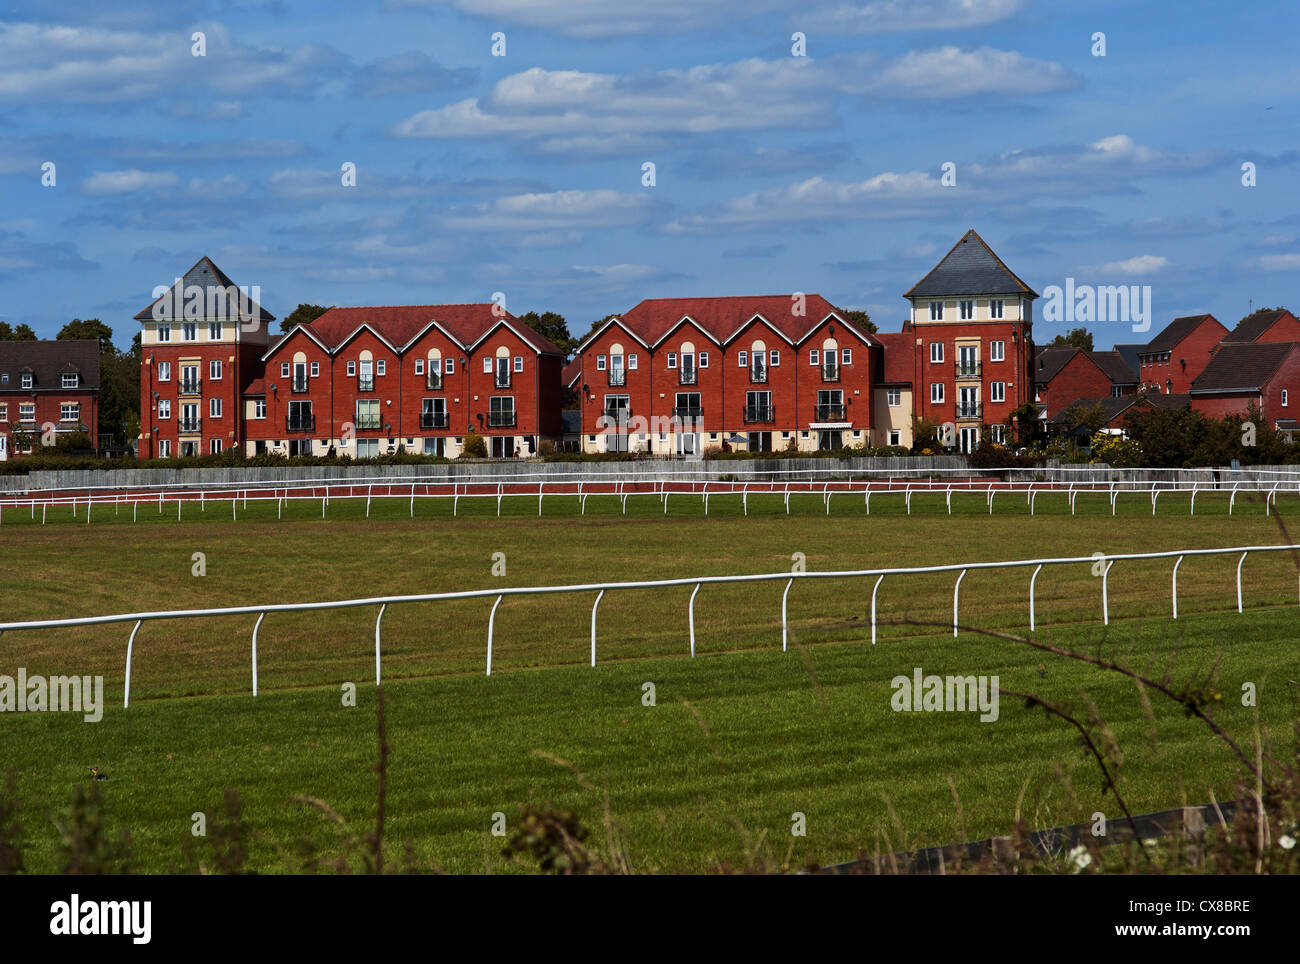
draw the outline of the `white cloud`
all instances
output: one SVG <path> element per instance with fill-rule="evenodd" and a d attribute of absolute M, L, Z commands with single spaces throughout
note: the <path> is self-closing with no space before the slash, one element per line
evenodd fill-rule
<path fill-rule="evenodd" d="M 569 229 L 632 225 L 645 222 L 652 214 L 655 206 L 649 197 L 606 189 L 588 190 L 571 190 L 506 196 L 464 212 L 452 214 L 444 219 L 444 225 L 455 230 L 494 231 L 554 231 Z"/>
<path fill-rule="evenodd" d="M 109 195 L 171 187 L 179 183 L 177 175 L 168 171 L 151 172 L 133 169 L 114 171 L 96 172 L 82 182 L 82 188 L 85 193 L 92 195 Z"/>
<path fill-rule="evenodd" d="M 1286 254 L 1264 256 L 1258 259 L 1258 266 L 1265 271 L 1283 271 L 1300 270 L 1300 254 L 1290 253 Z"/>
<path fill-rule="evenodd" d="M 865 71 L 861 79 L 846 79 L 844 86 L 847 91 L 884 96 L 923 99 L 957 98 L 991 94 L 1006 95 L 1041 94 L 1080 87 L 1083 83 L 1079 76 L 1060 64 L 1028 57 L 1018 52 L 982 47 L 972 50 L 963 50 L 955 46 L 943 47 L 909 52 L 874 71 Z"/>
<path fill-rule="evenodd" d="M 796 19 L 799 24 L 807 23 L 809 28 L 841 34 L 849 33 L 868 34 L 924 30 L 955 29 L 984 26 L 1006 19 L 1024 7 L 1026 0 L 872 0 L 866 3 L 832 2 L 801 13 Z"/>
<path fill-rule="evenodd" d="M 1169 264 L 1167 257 L 1147 254 L 1133 257 L 1128 259 L 1106 263 L 1096 267 L 1095 271 L 1104 274 L 1145 275 L 1160 271 Z"/>

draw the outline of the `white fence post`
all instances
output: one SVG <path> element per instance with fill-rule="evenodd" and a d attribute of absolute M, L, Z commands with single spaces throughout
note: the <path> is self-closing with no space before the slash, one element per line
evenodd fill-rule
<path fill-rule="evenodd" d="M 137 620 L 129 637 L 126 661 L 124 685 L 124 708 L 129 708 L 133 643 L 143 620 Z"/>
<path fill-rule="evenodd" d="M 1243 612 L 1243 601 L 1241 575 L 1242 566 L 1248 554 L 1248 551 L 1243 551 L 1238 563 L 1236 570 L 1237 610 L 1239 614 Z"/>
<path fill-rule="evenodd" d="M 1029 592 L 1029 627 L 1031 632 L 1035 630 L 1035 588 L 1036 580 L 1042 568 L 1042 564 L 1038 564 L 1031 577 Z"/>
<path fill-rule="evenodd" d="M 788 651 L 788 596 L 794 580 L 792 576 L 788 581 L 783 593 L 782 600 L 782 648 L 783 652 Z"/>
<path fill-rule="evenodd" d="M 375 662 L 376 684 L 377 687 L 381 685 L 381 623 L 386 607 L 387 603 L 382 603 L 375 624 Z"/>
<path fill-rule="evenodd" d="M 490 612 L 488 630 L 487 648 L 486 675 L 490 677 L 492 669 L 493 644 L 494 624 L 495 614 L 504 596 L 499 595 L 496 599 Z"/>
<path fill-rule="evenodd" d="M 696 654 L 696 643 L 694 613 L 695 598 L 701 587 L 697 582 L 691 594 L 688 607 L 688 614 L 690 645 L 690 654 L 693 659 Z"/>
<path fill-rule="evenodd" d="M 967 570 L 963 569 L 959 575 L 954 586 L 953 603 L 953 636 L 958 637 L 958 614 L 959 592 L 960 585 L 966 574 Z"/>
<path fill-rule="evenodd" d="M 594 669 L 596 665 L 596 623 L 597 609 L 604 594 L 605 590 L 601 588 L 593 605 L 591 619 L 591 665 Z"/>
<path fill-rule="evenodd" d="M 1178 619 L 1177 591 L 1177 580 L 1178 570 L 1183 560 L 1184 556 L 1179 556 L 1175 563 L 1172 573 L 1172 619 Z"/>
<path fill-rule="evenodd" d="M 258 694 L 258 672 L 257 649 L 258 634 L 265 616 L 265 611 L 259 614 L 254 627 L 251 644 L 251 666 L 252 694 L 255 698 Z"/>
<path fill-rule="evenodd" d="M 871 600 L 871 640 L 873 647 L 877 641 L 877 595 L 881 582 L 883 582 L 884 574 L 881 574 L 877 580 L 873 588 Z"/>
<path fill-rule="evenodd" d="M 1109 625 L 1108 594 L 1108 575 L 1110 568 L 1113 564 L 1113 559 L 1104 566 L 1102 578 L 1103 584 L 1102 590 L 1103 606 L 1103 621 L 1104 625 Z"/>

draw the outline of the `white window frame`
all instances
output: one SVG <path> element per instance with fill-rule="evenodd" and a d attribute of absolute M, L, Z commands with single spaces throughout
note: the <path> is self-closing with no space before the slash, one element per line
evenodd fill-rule
<path fill-rule="evenodd" d="M 316 361 L 310 362 L 310 377 L 314 378 L 319 377 L 320 369 L 319 367 L 320 363 Z"/>
<path fill-rule="evenodd" d="M 514 356 L 513 365 L 513 369 L 515 373 L 522 373 L 524 369 L 524 360 L 522 355 Z"/>
<path fill-rule="evenodd" d="M 901 389 L 895 388 L 886 389 L 887 397 L 887 407 L 901 407 Z"/>
<path fill-rule="evenodd" d="M 169 399 L 159 399 L 157 405 L 157 418 L 160 420 L 170 420 L 171 416 L 171 403 Z"/>
<path fill-rule="evenodd" d="M 223 336 L 223 323 L 218 321 L 216 322 L 209 322 L 208 329 L 208 336 L 210 341 L 220 341 Z"/>
<path fill-rule="evenodd" d="M 995 340 L 990 342 L 990 362 L 1001 362 L 1005 360 L 1005 341 L 1001 340 Z"/>
<path fill-rule="evenodd" d="M 667 352 L 667 368 L 674 371 L 677 367 L 677 352 Z"/>
<path fill-rule="evenodd" d="M 930 321 L 943 321 L 944 306 L 942 301 L 929 301 Z"/>
<path fill-rule="evenodd" d="M 738 363 L 738 367 L 743 368 L 748 368 L 748 352 L 745 350 L 739 350 L 737 354 Z"/>
<path fill-rule="evenodd" d="M 256 419 L 261 420 L 266 418 L 266 403 L 265 399 L 256 399 L 254 402 L 254 409 L 253 418 Z"/>
<path fill-rule="evenodd" d="M 218 359 L 211 359 L 209 365 L 209 380 L 221 380 L 222 376 L 222 362 Z"/>
<path fill-rule="evenodd" d="M 780 364 L 780 351 L 776 349 L 769 350 L 769 367 L 778 367 Z"/>
<path fill-rule="evenodd" d="M 77 373 L 62 373 L 61 378 L 61 388 L 66 389 L 74 389 L 78 387 L 78 383 L 79 377 Z"/>
<path fill-rule="evenodd" d="M 483 361 L 483 372 L 486 374 L 493 374 L 493 356 L 484 356 Z"/>
<path fill-rule="evenodd" d="M 1004 299 L 991 299 L 989 302 L 989 313 L 991 319 L 1000 320 L 1004 318 L 1005 314 L 1005 303 Z"/>
<path fill-rule="evenodd" d="M 386 360 L 381 359 L 376 361 L 376 370 L 375 372 L 376 376 L 382 376 L 386 375 Z"/>
<path fill-rule="evenodd" d="M 349 360 L 346 364 L 347 377 L 356 377 L 356 360 Z"/>
<path fill-rule="evenodd" d="M 930 342 L 930 362 L 933 364 L 942 364 L 944 361 L 944 342 Z"/>
<path fill-rule="evenodd" d="M 158 381 L 163 382 L 171 381 L 171 363 L 166 361 L 162 361 L 158 363 Z"/>
<path fill-rule="evenodd" d="M 852 365 L 852 348 L 841 348 L 841 365 Z"/>
<path fill-rule="evenodd" d="M 281 378 L 290 378 L 290 369 L 291 367 L 289 362 L 281 362 Z"/>
<path fill-rule="evenodd" d="M 598 354 L 596 357 L 596 371 L 607 371 L 607 356 L 603 354 Z"/>
<path fill-rule="evenodd" d="M 27 372 L 21 373 L 20 383 L 20 387 L 24 389 L 29 389 L 33 387 L 34 381 L 34 374 Z"/>
<path fill-rule="evenodd" d="M 171 324 L 159 324 L 156 329 L 156 338 L 158 342 L 171 342 Z"/>
<path fill-rule="evenodd" d="M 945 404 L 944 382 L 931 382 L 931 404 Z"/>
<path fill-rule="evenodd" d="M 990 402 L 995 403 L 1002 403 L 1006 401 L 1005 392 L 1005 387 L 1006 383 L 1003 381 L 992 381 L 990 384 Z"/>
<path fill-rule="evenodd" d="M 66 402 L 60 404 L 60 421 L 80 421 L 80 407 L 79 403 L 73 402 Z M 71 415 L 68 414 L 70 409 Z"/>
<path fill-rule="evenodd" d="M 218 397 L 213 397 L 209 399 L 210 405 L 209 418 L 222 418 L 222 398 Z"/>
<path fill-rule="evenodd" d="M 1281 407 L 1288 407 L 1288 389 L 1282 388 L 1280 397 Z"/>
<path fill-rule="evenodd" d="M 809 363 L 811 367 L 817 367 L 820 363 L 820 353 L 818 349 L 810 349 L 809 354 Z"/>
<path fill-rule="evenodd" d="M 220 454 L 222 450 L 222 440 L 218 438 L 213 438 L 209 440 L 209 454 Z"/>
<path fill-rule="evenodd" d="M 197 323 L 193 322 L 182 323 L 182 340 L 189 342 L 197 341 Z"/>
<path fill-rule="evenodd" d="M 710 367 L 708 363 L 709 359 L 708 352 L 698 352 L 698 367 L 702 369 Z"/>
<path fill-rule="evenodd" d="M 631 354 L 627 355 L 627 370 L 637 370 L 638 366 L 638 356 L 635 352 Z"/>
<path fill-rule="evenodd" d="M 455 362 L 453 357 L 449 357 L 445 359 L 444 366 L 445 374 L 455 374 Z"/>
<path fill-rule="evenodd" d="M 159 458 L 171 458 L 171 440 L 163 439 L 159 441 Z"/>
<path fill-rule="evenodd" d="M 414 373 L 417 375 L 424 375 L 424 359 L 415 359 L 414 366 Z"/>
<path fill-rule="evenodd" d="M 975 301 L 971 299 L 958 300 L 959 320 L 964 321 L 975 320 Z"/>

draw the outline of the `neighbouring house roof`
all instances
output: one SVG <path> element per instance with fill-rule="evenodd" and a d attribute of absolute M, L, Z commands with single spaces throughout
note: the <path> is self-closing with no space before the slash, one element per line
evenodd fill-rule
<path fill-rule="evenodd" d="M 508 313 L 501 315 L 493 313 L 501 309 L 493 303 L 447 305 L 332 307 L 305 328 L 329 350 L 333 351 L 345 343 L 365 325 L 396 350 L 402 350 L 430 326 L 435 324 L 462 347 L 468 349 L 479 341 L 498 325 L 505 323 L 538 353 L 564 355 L 557 346 Z"/>
<path fill-rule="evenodd" d="M 1119 351 L 1112 350 L 1087 352 L 1088 356 L 1107 376 L 1113 384 L 1136 384 L 1138 380 L 1136 373 L 1125 361 Z"/>
<path fill-rule="evenodd" d="M 567 388 L 572 388 L 581 376 L 582 368 L 582 364 L 580 358 L 576 358 L 569 362 L 564 368 L 561 375 L 561 384 Z"/>
<path fill-rule="evenodd" d="M 1117 398 L 1108 396 L 1091 398 L 1077 398 L 1051 416 L 1050 420 L 1057 421 L 1070 408 L 1077 406 L 1088 408 L 1100 406 L 1106 414 L 1105 418 L 1108 423 L 1131 408 L 1138 405 L 1149 405 L 1154 408 L 1171 409 L 1181 408 L 1190 404 L 1190 394 L 1177 394 L 1140 393 Z"/>
<path fill-rule="evenodd" d="M 1223 343 L 1235 343 L 1254 342 L 1279 320 L 1290 313 L 1285 309 L 1256 312 L 1242 319 L 1230 333 L 1223 339 Z"/>
<path fill-rule="evenodd" d="M 873 335 L 849 319 L 819 294 L 808 294 L 803 298 L 804 315 L 794 315 L 795 296 L 781 295 L 645 299 L 620 317 L 621 324 L 648 345 L 655 345 L 687 318 L 719 344 L 724 344 L 756 316 L 760 316 L 790 343 L 797 343 L 833 314 L 843 325 L 869 344 L 874 344 Z"/>
<path fill-rule="evenodd" d="M 209 316 L 205 313 L 201 318 L 184 318 L 185 290 L 195 286 L 205 291 L 205 309 L 210 302 L 206 293 L 211 289 L 229 289 L 237 286 L 209 257 L 204 256 L 162 295 L 134 316 L 136 320 L 198 321 L 241 318 L 246 308 L 248 316 L 258 316 L 263 323 L 275 320 L 275 316 L 249 298 L 246 304 L 226 298 L 214 299 L 218 311 L 215 315 Z"/>
<path fill-rule="evenodd" d="M 1251 342 L 1225 344 L 1213 355 L 1203 372 L 1192 383 L 1190 392 L 1194 395 L 1213 392 L 1258 391 L 1267 383 L 1290 353 L 1298 348 L 1296 343 L 1265 343 Z"/>
<path fill-rule="evenodd" d="M 1127 367 L 1134 373 L 1140 372 L 1140 354 L 1145 350 L 1146 346 L 1139 344 L 1117 344 L 1113 346 L 1113 350 L 1118 352 Z"/>
<path fill-rule="evenodd" d="M 876 383 L 883 385 L 911 385 L 914 375 L 914 336 L 911 332 L 883 333 L 877 332 L 874 337 L 883 345 L 881 374 Z"/>
<path fill-rule="evenodd" d="M 1081 350 L 1072 346 L 1038 347 L 1034 354 L 1033 376 L 1036 383 L 1043 384 L 1050 382 Z"/>
<path fill-rule="evenodd" d="M 1219 324 L 1213 315 L 1207 313 L 1176 318 L 1157 334 L 1140 352 L 1145 354 L 1171 351 L 1188 336 L 1203 322 L 1207 320 Z"/>
<path fill-rule="evenodd" d="M 98 391 L 100 384 L 100 367 L 99 344 L 95 339 L 71 340 L 0 341 L 0 375 L 9 374 L 7 385 L 0 377 L 0 392 L 22 392 L 60 390 L 62 385 L 61 373 L 76 371 L 80 376 L 78 390 Z M 29 370 L 33 375 L 33 389 L 22 389 L 20 374 Z"/>
<path fill-rule="evenodd" d="M 250 381 L 248 385 L 241 394 L 245 396 L 261 396 L 266 394 L 266 382 L 264 377 L 259 377 Z"/>
<path fill-rule="evenodd" d="M 1037 294 L 1009 269 L 972 228 L 954 246 L 937 265 L 905 294 L 905 298 L 917 298 L 965 295 L 989 295 L 1006 294 L 1038 298 Z"/>

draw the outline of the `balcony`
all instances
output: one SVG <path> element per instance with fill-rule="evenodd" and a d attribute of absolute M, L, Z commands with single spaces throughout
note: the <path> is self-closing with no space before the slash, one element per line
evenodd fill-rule
<path fill-rule="evenodd" d="M 314 414 L 303 414 L 293 415 L 291 414 L 286 416 L 285 421 L 286 432 L 315 432 L 316 420 Z"/>
<path fill-rule="evenodd" d="M 958 378 L 977 378 L 981 376 L 981 363 L 977 361 L 964 363 L 960 361 L 955 363 L 955 376 Z"/>
<path fill-rule="evenodd" d="M 355 421 L 355 428 L 358 430 L 377 430 L 382 428 L 382 416 L 379 414 L 357 414 Z"/>
<path fill-rule="evenodd" d="M 511 372 L 505 372 L 497 371 L 494 376 L 494 388 L 501 389 L 508 389 L 512 387 Z"/>
<path fill-rule="evenodd" d="M 750 382 L 754 384 L 764 384 L 768 382 L 768 373 L 766 365 L 756 365 L 750 367 L 749 371 L 750 375 Z"/>
<path fill-rule="evenodd" d="M 845 404 L 825 404 L 815 406 L 815 415 L 814 420 L 817 422 L 834 422 L 845 421 L 847 417 Z"/>
<path fill-rule="evenodd" d="M 698 406 L 681 406 L 672 408 L 672 417 L 675 419 L 690 419 L 697 420 L 702 417 L 702 407 Z"/>
<path fill-rule="evenodd" d="M 357 380 L 357 389 L 361 392 L 371 392 L 375 390 L 374 375 L 360 375 Z"/>
<path fill-rule="evenodd" d="M 184 395 L 196 395 L 201 394 L 201 379 L 197 378 L 182 379 L 179 384 L 179 394 Z"/>
<path fill-rule="evenodd" d="M 448 426 L 448 413 L 444 412 L 422 412 L 420 416 L 420 427 L 423 430 L 436 429 L 446 429 Z"/>
<path fill-rule="evenodd" d="M 178 432 L 184 434 L 195 434 L 201 432 L 201 419 L 196 417 L 191 419 L 185 419 L 183 418 L 178 421 Z"/>
<path fill-rule="evenodd" d="M 982 407 L 979 403 L 967 404 L 962 404 L 958 403 L 956 417 L 960 419 L 980 419 Z"/>
<path fill-rule="evenodd" d="M 441 372 L 429 371 L 426 376 L 425 383 L 426 390 L 442 390 L 443 386 L 443 377 Z"/>
<path fill-rule="evenodd" d="M 608 373 L 608 385 L 617 387 L 626 385 L 626 371 L 622 369 L 610 369 Z"/>
<path fill-rule="evenodd" d="M 745 406 L 743 409 L 743 421 L 748 424 L 757 423 L 773 423 L 775 420 L 775 410 L 773 405 L 759 405 L 757 406 Z"/>
<path fill-rule="evenodd" d="M 840 366 L 837 364 L 822 364 L 821 370 L 822 382 L 840 382 Z"/>
<path fill-rule="evenodd" d="M 308 390 L 308 381 L 306 377 L 296 377 L 291 380 L 290 387 L 292 393 L 306 393 Z"/>
<path fill-rule="evenodd" d="M 679 384 L 686 385 L 696 385 L 699 374 L 695 368 L 687 369 L 679 369 Z"/>
<path fill-rule="evenodd" d="M 493 428 L 508 427 L 514 427 L 517 423 L 516 411 L 512 410 L 507 411 L 490 411 L 488 417 L 488 426 Z"/>

